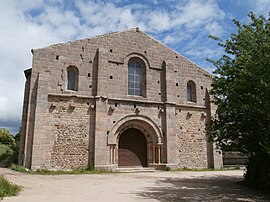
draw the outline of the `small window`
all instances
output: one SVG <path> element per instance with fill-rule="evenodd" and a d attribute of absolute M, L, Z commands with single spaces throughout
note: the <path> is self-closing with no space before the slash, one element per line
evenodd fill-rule
<path fill-rule="evenodd" d="M 188 80 L 187 87 L 187 101 L 192 102 L 196 102 L 196 86 L 194 82 L 190 80 L 189 82 Z"/>
<path fill-rule="evenodd" d="M 78 90 L 78 77 L 79 73 L 77 68 L 73 66 L 71 66 L 67 68 L 67 90 L 71 90 L 76 91 Z"/>

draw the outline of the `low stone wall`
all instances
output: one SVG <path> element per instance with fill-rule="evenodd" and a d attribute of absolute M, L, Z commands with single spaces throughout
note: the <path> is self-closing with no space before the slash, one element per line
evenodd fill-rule
<path fill-rule="evenodd" d="M 234 165 L 236 166 L 241 165 L 245 165 L 248 161 L 248 157 L 247 155 L 240 152 L 234 151 L 224 151 L 223 154 L 223 164 L 224 166 L 228 165 L 232 166 Z"/>

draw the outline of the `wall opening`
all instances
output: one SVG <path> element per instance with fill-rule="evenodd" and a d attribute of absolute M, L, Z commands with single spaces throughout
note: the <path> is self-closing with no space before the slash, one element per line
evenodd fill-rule
<path fill-rule="evenodd" d="M 119 140 L 118 157 L 118 166 L 121 167 L 146 167 L 147 165 L 147 142 L 145 137 L 143 133 L 137 129 L 131 128 L 123 132 L 120 136 Z"/>

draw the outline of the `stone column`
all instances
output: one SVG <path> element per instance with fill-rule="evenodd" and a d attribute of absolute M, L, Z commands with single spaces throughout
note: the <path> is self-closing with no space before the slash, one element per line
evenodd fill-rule
<path fill-rule="evenodd" d="M 152 149 L 153 159 L 153 164 L 155 164 L 155 145 L 152 145 Z"/>
<path fill-rule="evenodd" d="M 96 116 L 95 137 L 95 160 L 94 165 L 95 163 L 95 168 L 100 169 L 108 169 L 111 165 L 111 148 L 110 144 L 108 147 L 107 142 L 107 138 L 108 124 L 106 120 L 107 120 L 107 106 L 106 108 L 107 102 L 105 99 L 102 98 L 96 101 Z"/>
<path fill-rule="evenodd" d="M 159 146 L 157 147 L 158 151 L 158 164 L 162 163 L 161 162 L 161 147 Z"/>
<path fill-rule="evenodd" d="M 110 164 L 113 164 L 113 147 L 114 146 L 110 145 Z"/>
<path fill-rule="evenodd" d="M 49 150 L 51 149 L 50 140 L 45 134 L 47 134 L 47 109 L 48 89 L 48 85 L 49 71 L 45 70 L 38 73 L 38 84 L 36 94 L 36 100 L 35 119 L 33 131 L 33 139 L 32 156 L 31 169 L 49 168 L 49 160 L 48 156 L 50 156 Z"/>
<path fill-rule="evenodd" d="M 167 120 L 166 127 L 166 140 L 165 144 L 167 152 L 167 162 L 168 166 L 172 168 L 176 168 L 178 164 L 179 159 L 178 154 L 177 135 L 176 122 L 177 120 L 175 116 L 175 107 L 168 104 L 166 104 L 166 122 Z"/>
<path fill-rule="evenodd" d="M 115 161 L 116 158 L 115 157 L 115 146 L 117 145 L 114 145 L 113 148 L 113 164 L 117 163 Z"/>
<path fill-rule="evenodd" d="M 115 155 L 115 146 L 117 145 L 110 145 L 110 164 L 115 164 L 115 158 L 116 160 Z"/>

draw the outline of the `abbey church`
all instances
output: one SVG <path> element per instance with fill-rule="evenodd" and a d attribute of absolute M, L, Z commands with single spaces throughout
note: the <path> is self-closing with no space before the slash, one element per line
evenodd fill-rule
<path fill-rule="evenodd" d="M 116 170 L 120 168 L 144 168 L 163 169 L 168 166 L 173 169 L 180 168 L 222 168 L 222 155 L 208 139 L 205 127 L 210 118 L 215 112 L 215 107 L 210 101 L 209 91 L 211 86 L 211 75 L 207 72 L 189 60 L 138 29 L 134 28 L 126 31 L 111 33 L 91 38 L 53 45 L 44 48 L 32 50 L 33 57 L 32 68 L 24 71 L 26 77 L 19 158 L 19 163 L 25 167 L 35 169 L 68 170 L 82 168 L 93 167 L 97 169 Z"/>

